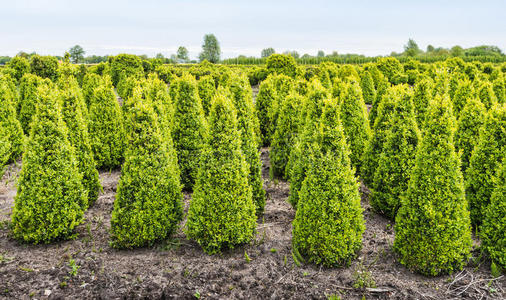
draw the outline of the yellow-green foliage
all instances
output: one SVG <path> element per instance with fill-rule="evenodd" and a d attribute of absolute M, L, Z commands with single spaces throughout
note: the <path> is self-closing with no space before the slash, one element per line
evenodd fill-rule
<path fill-rule="evenodd" d="M 493 89 L 495 96 L 496 96 L 499 103 L 506 103 L 506 76 L 502 75 L 493 81 Z"/>
<path fill-rule="evenodd" d="M 372 127 L 378 114 L 379 107 L 384 94 L 386 94 L 388 89 L 391 85 L 383 74 L 375 67 L 369 69 L 372 77 L 374 81 L 374 86 L 376 90 L 376 96 L 373 101 L 371 108 L 369 112 L 369 116 L 370 126 Z"/>
<path fill-rule="evenodd" d="M 129 77 L 134 76 L 132 77 L 140 78 L 144 76 L 144 71 L 141 60 L 138 56 L 134 55 L 126 54 L 120 54 L 115 56 L 110 59 L 110 73 L 113 85 L 117 86 L 122 76 Z"/>
<path fill-rule="evenodd" d="M 9 87 L 7 82 L 0 80 L 0 126 L 2 129 L 0 140 L 3 140 L 2 155 L 0 155 L 0 169 L 2 169 L 5 163 L 16 160 L 21 154 L 23 150 L 23 143 L 24 137 L 22 128 L 20 123 L 16 117 L 16 112 L 14 106 L 15 100 L 15 96 Z"/>
<path fill-rule="evenodd" d="M 295 78 L 296 74 L 296 62 L 294 58 L 290 55 L 278 54 L 273 54 L 267 58 L 266 63 L 266 68 L 268 73 L 273 74 L 282 74 L 290 77 Z"/>
<path fill-rule="evenodd" d="M 18 83 L 23 76 L 23 75 L 30 72 L 30 62 L 26 58 L 19 56 L 14 56 L 7 64 L 7 68 L 11 69 L 13 78 L 14 78 Z"/>
<path fill-rule="evenodd" d="M 197 174 L 201 153 L 204 146 L 207 135 L 207 125 L 198 92 L 197 83 L 194 77 L 188 74 L 184 74 L 181 78 L 176 79 L 172 84 L 173 88 L 174 114 L 174 128 L 172 135 L 178 158 L 181 175 L 181 181 L 185 190 L 192 190 Z"/>
<path fill-rule="evenodd" d="M 4 172 L 4 168 L 5 164 L 9 161 L 11 154 L 11 149 L 10 134 L 7 128 L 2 126 L 0 126 L 0 178 L 3 176 Z"/>
<path fill-rule="evenodd" d="M 341 119 L 348 145 L 349 145 L 351 152 L 350 158 L 353 166 L 359 174 L 362 167 L 363 161 L 363 155 L 369 141 L 371 134 L 367 111 L 359 84 L 356 82 L 351 82 L 346 84 L 345 91 L 340 98 Z"/>
<path fill-rule="evenodd" d="M 279 177 L 284 179 L 288 179 L 288 172 L 286 172 L 287 165 L 289 160 L 291 151 L 301 130 L 302 124 L 300 113 L 304 99 L 303 97 L 292 91 L 281 103 L 279 110 L 279 115 L 276 128 L 273 137 L 269 154 L 270 162 L 270 173 L 271 177 Z"/>
<path fill-rule="evenodd" d="M 261 84 L 259 88 L 259 92 L 256 98 L 255 106 L 261 134 L 262 136 L 262 143 L 264 147 L 270 145 L 270 138 L 269 134 L 272 130 L 273 125 L 271 124 L 271 120 L 269 114 L 271 110 L 273 103 L 276 101 L 277 95 L 276 89 L 273 82 L 271 80 L 265 79 Z"/>
<path fill-rule="evenodd" d="M 218 253 L 225 248 L 234 248 L 236 245 L 249 242 L 254 237 L 256 225 L 255 206 L 253 202 L 251 188 L 248 182 L 248 166 L 241 150 L 241 138 L 238 130 L 235 110 L 230 100 L 220 92 L 213 99 L 210 114 L 210 130 L 208 142 L 203 151 L 193 195 L 190 204 L 186 226 L 186 232 L 189 238 L 196 241 L 209 254 Z"/>
<path fill-rule="evenodd" d="M 46 87 L 41 87 L 38 92 L 37 110 L 25 150 L 12 217 L 12 224 L 13 236 L 17 239 L 32 243 L 47 243 L 72 236 L 75 227 L 83 221 L 83 207 L 87 206 L 86 194 L 81 183 L 81 175 L 79 171 L 74 149 L 68 139 L 68 132 L 61 114 L 61 109 L 55 90 L 51 91 Z"/>
<path fill-rule="evenodd" d="M 415 164 L 413 168 L 405 197 L 401 197 L 401 206 L 396 216 L 394 249 L 398 253 L 400 262 L 410 269 L 422 274 L 434 276 L 449 273 L 460 270 L 469 258 L 472 244 L 470 218 L 464 193 L 464 187 L 459 157 L 455 150 L 453 140 L 455 128 L 455 121 L 448 96 L 437 95 L 429 104 L 425 131 L 417 150 Z"/>
<path fill-rule="evenodd" d="M 461 168 L 467 180 L 465 172 L 469 165 L 469 161 L 473 150 L 478 141 L 480 129 L 484 123 L 486 112 L 485 106 L 480 101 L 475 98 L 469 98 L 459 116 L 457 124 L 457 130 L 455 134 L 455 144 L 457 151 L 461 151 L 461 159 L 462 163 Z"/>
<path fill-rule="evenodd" d="M 215 82 L 212 76 L 208 75 L 201 77 L 198 81 L 198 90 L 199 96 L 202 102 L 202 106 L 205 114 L 208 117 L 210 108 L 211 100 L 214 96 L 216 92 L 216 89 Z"/>
<path fill-rule="evenodd" d="M 466 104 L 469 99 L 473 98 L 474 90 L 472 85 L 470 81 L 468 80 L 461 80 L 458 84 L 453 98 L 452 99 L 454 109 L 454 113 L 457 117 L 457 119 L 460 115 Z"/>
<path fill-rule="evenodd" d="M 360 84 L 362 91 L 364 99 L 365 104 L 373 104 L 375 100 L 376 96 L 376 91 L 374 85 L 373 79 L 369 71 L 365 71 L 362 76 Z"/>
<path fill-rule="evenodd" d="M 412 98 L 412 94 L 406 86 L 405 92 L 401 95 L 396 95 L 394 111 L 391 117 L 392 122 L 387 130 L 386 137 L 382 151 L 378 159 L 378 164 L 373 177 L 373 182 L 371 186 L 370 202 L 372 207 L 379 212 L 391 219 L 394 220 L 400 205 L 400 199 L 407 189 L 411 170 L 414 164 L 416 149 L 420 139 L 420 134 L 418 129 L 413 107 Z"/>
<path fill-rule="evenodd" d="M 500 164 L 506 150 L 506 105 L 495 105 L 485 117 L 485 121 L 480 131 L 478 142 L 475 146 L 472 152 L 469 165 L 466 174 L 466 196 L 470 206 L 472 224 L 478 225 L 481 224 L 485 210 L 490 202 L 491 194 L 493 190 L 493 180 L 497 168 Z"/>
<path fill-rule="evenodd" d="M 58 61 L 56 57 L 50 56 L 41 56 L 36 54 L 30 57 L 30 67 L 31 73 L 43 78 L 47 78 L 51 80 L 56 80 L 58 73 Z"/>
<path fill-rule="evenodd" d="M 329 266 L 348 264 L 355 257 L 362 244 L 362 235 L 365 229 L 357 181 L 354 175 L 348 155 L 350 153 L 339 117 L 339 105 L 335 99 L 325 101 L 316 141 L 312 143 L 309 153 L 309 166 L 306 177 L 302 184 L 295 218 L 293 222 L 293 244 L 294 252 L 299 254 L 309 262 Z"/>
<path fill-rule="evenodd" d="M 58 99 L 62 107 L 62 115 L 68 129 L 68 137 L 70 144 L 74 147 L 80 173 L 82 174 L 82 184 L 87 196 L 87 202 L 88 206 L 92 206 L 98 198 L 98 194 L 100 187 L 100 183 L 98 173 L 92 152 L 88 130 L 88 125 L 87 121 L 83 115 L 83 109 L 86 109 L 83 97 L 76 79 L 72 77 L 64 78 L 60 79 L 60 89 Z M 87 207 L 83 207 L 85 210 Z"/>
<path fill-rule="evenodd" d="M 98 75 L 93 73 L 88 73 L 83 77 L 82 91 L 85 102 L 88 108 L 89 108 L 90 105 L 93 98 L 94 89 L 100 85 L 101 79 L 102 81 L 101 76 Z"/>
<path fill-rule="evenodd" d="M 480 100 L 485 106 L 488 111 L 496 102 L 497 104 L 497 99 L 494 93 L 492 84 L 487 81 L 483 81 L 479 86 L 477 90 L 477 93 Z"/>
<path fill-rule="evenodd" d="M 289 176 L 290 186 L 290 192 L 288 200 L 294 208 L 296 208 L 302 183 L 305 178 L 309 166 L 308 155 L 316 135 L 318 128 L 323 106 L 323 100 L 329 98 L 328 91 L 324 88 L 318 80 L 313 80 L 310 85 L 308 95 L 303 104 L 303 108 L 301 114 L 301 122 L 304 122 L 302 129 L 293 146 L 287 166 L 286 171 Z"/>
<path fill-rule="evenodd" d="M 140 79 L 135 76 L 126 77 L 124 76 L 120 76 L 120 79 L 117 85 L 117 92 L 119 96 L 123 99 L 123 104 L 128 103 L 133 94 L 133 89 L 140 84 L 139 80 Z M 122 112 L 126 112 L 127 108 L 127 104 L 122 106 Z M 121 73 L 124 74 L 124 72 Z"/>
<path fill-rule="evenodd" d="M 111 232 L 112 246 L 118 248 L 128 248 L 150 246 L 156 242 L 168 238 L 176 229 L 178 224 L 182 217 L 182 189 L 177 169 L 174 149 L 168 149 L 173 145 L 166 141 L 160 129 L 156 114 L 149 100 L 138 99 L 127 114 L 126 121 L 131 129 L 127 138 L 129 146 L 126 151 L 117 193 L 111 220 Z"/>
<path fill-rule="evenodd" d="M 500 265 L 503 270 L 506 270 L 506 164 L 505 162 L 506 156 L 503 155 L 502 162 L 497 171 L 494 183 L 494 189 L 492 193 L 490 204 L 486 210 L 481 228 L 480 235 L 483 247 L 490 256 L 492 261 Z"/>
<path fill-rule="evenodd" d="M 254 111 L 254 107 L 251 88 L 248 79 L 245 77 L 233 76 L 229 82 L 229 87 L 232 94 L 232 98 L 237 114 L 237 124 L 241 137 L 241 147 L 249 168 L 248 181 L 252 189 L 253 202 L 255 203 L 257 215 L 262 214 L 265 204 L 265 192 L 263 188 L 262 169 L 262 165 L 260 159 L 260 154 L 258 150 L 258 139 L 255 130 L 255 123 L 256 115 Z"/>
<path fill-rule="evenodd" d="M 115 94 L 109 77 L 105 76 L 93 91 L 93 95 L 89 107 L 89 133 L 93 155 L 98 169 L 110 169 L 120 167 L 123 160 L 124 142 L 125 133 L 123 123 L 121 110 Z"/>
<path fill-rule="evenodd" d="M 391 125 L 396 99 L 403 98 L 405 91 L 404 86 L 394 86 L 389 89 L 380 103 L 378 110 L 378 115 L 373 125 L 371 138 L 364 153 L 363 165 L 360 176 L 364 180 L 366 184 L 371 185 L 373 181 L 373 177 L 377 167 L 380 154 L 382 153 L 384 145 L 385 144 L 388 131 Z"/>
<path fill-rule="evenodd" d="M 393 57 L 385 57 L 377 59 L 377 67 L 383 74 L 387 78 L 390 83 L 394 84 L 407 83 L 408 77 L 404 72 L 403 67 L 397 59 Z"/>
<path fill-rule="evenodd" d="M 430 99 L 432 99 L 432 91 L 433 83 L 430 78 L 425 78 L 415 84 L 414 89 L 413 102 L 415 110 L 416 118 L 419 128 L 422 129 L 425 121 L 425 117 Z"/>
<path fill-rule="evenodd" d="M 28 135 L 30 131 L 30 126 L 35 110 L 37 102 L 37 88 L 43 85 L 50 85 L 50 82 L 32 74 L 25 74 L 21 79 L 19 89 L 20 96 L 20 100 L 17 108 L 18 118 L 20 122 L 24 132 Z"/>

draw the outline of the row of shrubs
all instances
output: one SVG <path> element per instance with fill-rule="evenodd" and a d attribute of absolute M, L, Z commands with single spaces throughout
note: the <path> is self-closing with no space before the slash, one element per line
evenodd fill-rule
<path fill-rule="evenodd" d="M 505 153 L 504 72 L 496 67 L 489 71 L 469 68 L 469 64 L 453 60 L 437 66 L 417 65 L 412 85 L 407 85 L 406 72 L 394 62 L 371 64 L 360 67 L 322 64 L 316 77 L 309 81 L 292 67 L 290 58 L 274 59 L 268 66 L 270 75 L 262 82 L 256 102 L 252 98 L 250 83 L 242 70 L 229 70 L 204 63 L 198 81 L 187 73 L 171 75 L 170 88 L 154 74 L 146 76 L 139 70 L 118 69 L 116 87 L 124 102 L 120 108 L 109 75 L 86 74 L 80 82 L 69 73 L 52 82 L 27 73 L 21 77 L 19 87 L 5 75 L 0 90 L 10 99 L 3 120 L 21 134 L 11 136 L 4 145 L 23 145 L 23 128 L 29 135 L 25 148 L 19 189 L 13 216 L 13 232 L 16 237 L 31 242 L 48 242 L 72 235 L 74 227 L 81 222 L 84 210 L 96 200 L 98 189 L 96 168 L 108 169 L 123 166 L 111 226 L 113 246 L 126 248 L 149 245 L 172 234 L 181 218 L 181 190 L 193 191 L 185 232 L 211 254 L 252 239 L 255 229 L 255 215 L 261 215 L 265 199 L 260 172 L 259 145 L 270 146 L 271 176 L 290 180 L 289 202 L 298 210 L 293 225 L 293 250 L 298 259 L 331 266 L 349 263 L 361 247 L 364 224 L 357 178 L 361 177 L 371 190 L 370 203 L 375 210 L 396 221 L 396 239 L 394 246 L 402 263 L 419 272 L 434 275 L 460 269 L 469 256 L 471 248 L 471 220 L 479 230 L 484 247 L 496 263 L 504 267 L 504 172 L 500 170 Z M 64 200 L 65 209 L 74 212 L 60 218 L 57 210 L 48 212 L 34 205 L 33 195 L 44 195 L 56 190 L 46 201 Z M 50 184 L 41 184 L 42 180 L 50 181 L 59 172 L 47 174 L 46 163 L 53 161 L 63 175 Z M 77 180 L 65 182 L 68 175 L 74 173 L 70 156 L 76 156 Z M 54 128 L 53 137 L 41 134 L 45 128 Z M 53 139 L 60 141 L 59 145 L 45 145 Z M 65 194 L 71 186 L 74 194 Z M 32 175 L 39 172 L 41 181 Z M 373 104 L 367 112 L 366 103 Z M 41 226 L 49 221 L 53 226 Z"/>

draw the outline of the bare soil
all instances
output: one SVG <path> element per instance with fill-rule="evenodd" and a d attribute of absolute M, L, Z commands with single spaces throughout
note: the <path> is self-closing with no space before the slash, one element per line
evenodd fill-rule
<path fill-rule="evenodd" d="M 202 298 L 207 299 L 323 299 L 336 296 L 346 299 L 462 299 L 506 299 L 506 281 L 504 277 L 492 279 L 487 261 L 479 258 L 480 253 L 475 251 L 473 260 L 464 271 L 452 275 L 429 278 L 412 273 L 396 261 L 392 248 L 394 238 L 393 223 L 372 211 L 368 202 L 368 190 L 362 185 L 362 202 L 367 227 L 359 257 L 348 267 L 329 269 L 311 265 L 297 265 L 291 254 L 291 224 L 295 214 L 287 200 L 289 187 L 286 182 L 268 179 L 268 149 L 262 149 L 264 186 L 267 192 L 267 198 L 264 216 L 258 220 L 258 233 L 254 242 L 215 256 L 206 255 L 197 244 L 186 239 L 181 229 L 172 239 L 152 248 L 118 251 L 109 246 L 110 219 L 120 171 L 101 172 L 100 177 L 103 189 L 96 204 L 86 212 L 86 221 L 76 229 L 79 235 L 75 240 L 59 242 L 47 245 L 26 245 L 10 238 L 8 226 L 16 192 L 16 180 L 20 169 L 19 162 L 9 166 L 0 184 L 0 299 L 180 299 Z M 186 212 L 191 195 L 185 195 Z M 359 287 L 361 281 L 370 282 Z M 73 272 L 71 258 L 75 261 Z"/>

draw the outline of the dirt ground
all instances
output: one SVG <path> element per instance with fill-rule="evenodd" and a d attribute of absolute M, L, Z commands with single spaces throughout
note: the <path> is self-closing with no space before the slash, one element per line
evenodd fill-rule
<path fill-rule="evenodd" d="M 506 299 L 506 281 L 504 277 L 492 280 L 487 262 L 478 258 L 461 272 L 448 276 L 429 278 L 414 274 L 398 263 L 392 250 L 394 235 L 392 223 L 371 211 L 367 198 L 366 187 L 361 189 L 367 229 L 363 239 L 363 247 L 358 258 L 349 267 L 330 269 L 309 265 L 296 266 L 291 253 L 291 225 L 295 212 L 286 201 L 289 190 L 287 182 L 268 180 L 268 149 L 262 149 L 263 173 L 267 199 L 265 214 L 258 222 L 258 233 L 254 242 L 216 256 L 206 255 L 196 243 L 187 240 L 181 230 L 170 241 L 152 248 L 118 251 L 110 247 L 108 234 L 119 171 L 100 173 L 103 190 L 96 204 L 87 211 L 85 223 L 78 227 L 79 236 L 74 240 L 45 245 L 27 245 L 10 239 L 8 225 L 16 191 L 15 184 L 20 168 L 19 163 L 9 166 L 1 182 L 0 191 L 0 299 L 139 299 L 189 299 L 193 298 L 214 299 L 323 299 L 335 296 L 345 299 L 466 299 Z M 187 211 L 190 196 L 186 194 L 185 199 Z"/>

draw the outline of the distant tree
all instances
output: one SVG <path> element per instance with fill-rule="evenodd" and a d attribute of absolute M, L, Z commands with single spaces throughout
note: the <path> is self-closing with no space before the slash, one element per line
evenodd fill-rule
<path fill-rule="evenodd" d="M 317 57 L 324 57 L 325 55 L 324 51 L 323 50 L 319 50 L 317 54 Z"/>
<path fill-rule="evenodd" d="M 435 49 L 433 45 L 428 45 L 426 51 L 426 52 L 431 53 L 429 52 L 434 52 Z"/>
<path fill-rule="evenodd" d="M 84 59 L 85 50 L 79 45 L 76 45 L 70 49 L 69 52 L 72 63 L 78 63 Z"/>
<path fill-rule="evenodd" d="M 415 56 L 421 52 L 417 44 L 413 39 L 409 39 L 407 43 L 404 47 L 405 52 L 404 52 L 407 56 L 411 56 L 411 57 Z"/>
<path fill-rule="evenodd" d="M 300 55 L 297 51 L 293 50 L 288 50 L 282 53 L 288 55 L 289 55 L 297 59 L 298 57 L 299 59 Z"/>
<path fill-rule="evenodd" d="M 212 63 L 216 63 L 220 61 L 221 50 L 220 49 L 219 43 L 217 39 L 214 34 L 206 34 L 204 37 L 204 44 L 202 45 L 202 49 L 203 49 L 199 56 L 199 61 L 207 60 Z"/>
<path fill-rule="evenodd" d="M 451 48 L 450 53 L 453 57 L 456 57 L 463 56 L 464 52 L 464 49 L 460 46 L 456 45 Z"/>
<path fill-rule="evenodd" d="M 156 59 L 163 59 L 161 60 L 165 59 L 164 55 L 161 53 L 157 53 L 155 56 Z"/>
<path fill-rule="evenodd" d="M 189 61 L 188 51 L 186 47 L 182 46 L 180 46 L 177 51 L 177 53 L 176 58 L 181 61 L 185 62 Z"/>
<path fill-rule="evenodd" d="M 268 57 L 273 54 L 275 53 L 275 52 L 274 48 L 270 47 L 270 48 L 263 49 L 261 53 L 261 57 L 264 58 Z"/>
<path fill-rule="evenodd" d="M 337 57 L 339 55 L 337 51 L 333 51 L 332 54 L 327 55 L 330 57 Z"/>

